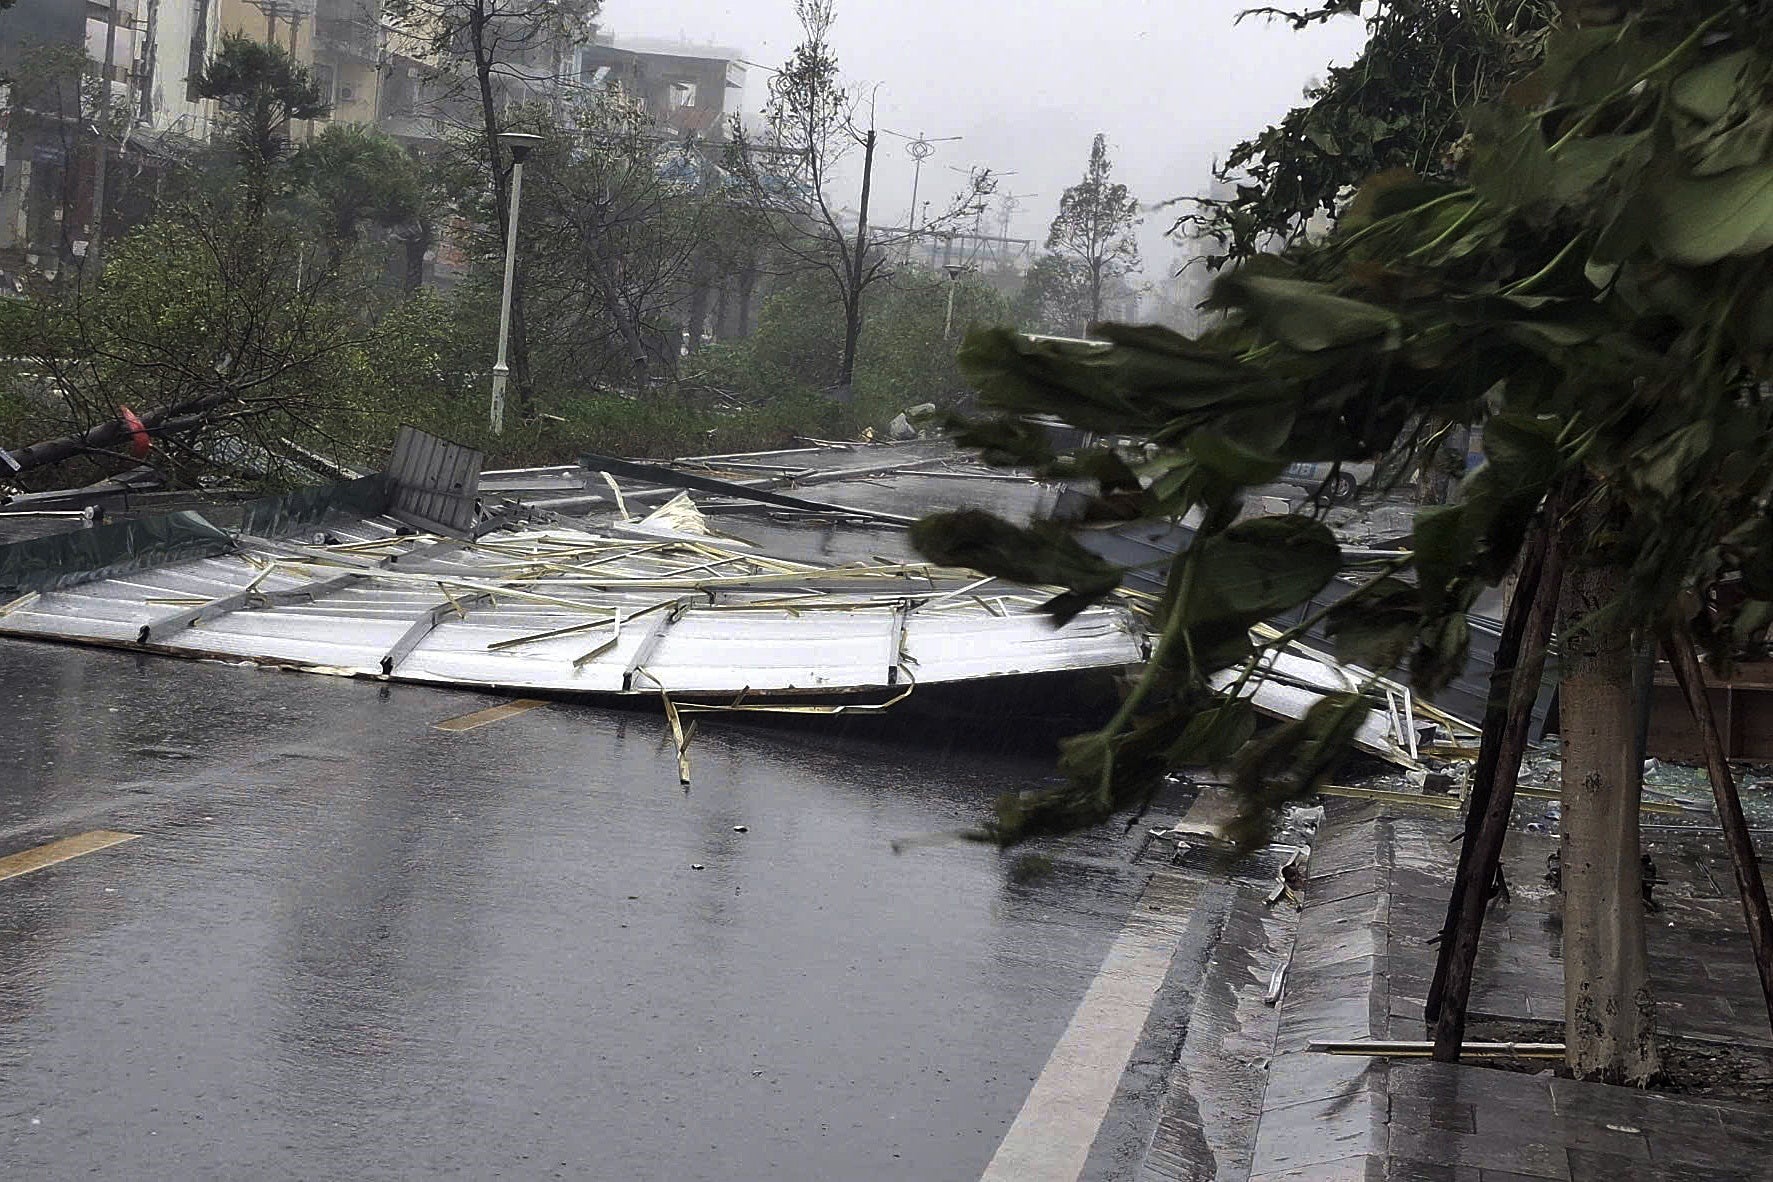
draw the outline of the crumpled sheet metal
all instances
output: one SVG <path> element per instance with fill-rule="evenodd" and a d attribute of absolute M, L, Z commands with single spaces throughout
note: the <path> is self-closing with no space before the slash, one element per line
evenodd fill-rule
<path fill-rule="evenodd" d="M 962 572 L 931 572 L 922 564 L 821 568 L 778 560 L 710 538 L 625 536 L 617 531 L 500 528 L 472 542 L 447 544 L 426 534 L 403 536 L 394 518 L 374 517 L 328 528 L 329 544 L 241 542 L 243 553 L 202 557 L 46 591 L 31 601 L 0 605 L 0 632 L 148 648 L 193 656 L 231 658 L 414 681 L 607 694 L 737 696 L 847 694 L 1013 675 L 1118 668 L 1141 660 L 1145 636 L 1131 612 L 1118 606 L 1093 608 L 1062 629 L 1037 609 L 1045 594 L 1013 588 L 983 588 Z"/>

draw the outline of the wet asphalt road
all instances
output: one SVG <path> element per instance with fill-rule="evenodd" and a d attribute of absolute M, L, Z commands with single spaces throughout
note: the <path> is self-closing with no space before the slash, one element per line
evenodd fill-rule
<path fill-rule="evenodd" d="M 12 1177 L 221 1178 L 978 1179 L 1084 994 L 1145 880 L 1118 830 L 1046 846 L 1054 871 L 1019 883 L 1011 857 L 963 843 L 892 853 L 890 838 L 954 829 L 978 818 L 994 794 L 1051 776 L 1049 732 L 975 746 L 885 739 L 827 723 L 777 730 L 706 721 L 691 750 L 694 786 L 685 794 L 658 715 L 559 702 L 459 734 L 432 725 L 500 701 L 479 695 L 0 640 L 0 856 L 94 829 L 140 833 L 140 839 L 0 883 L 0 1167 Z M 1118 1108 L 1095 1158 L 1129 1162 L 1147 1128 Z M 1146 1038 L 1166 1038 L 1165 993 Z M 1162 1044 L 1140 1058 L 1167 1063 Z"/>

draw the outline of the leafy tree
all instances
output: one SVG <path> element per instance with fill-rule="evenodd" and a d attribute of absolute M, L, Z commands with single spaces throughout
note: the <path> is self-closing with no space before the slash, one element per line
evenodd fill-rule
<path fill-rule="evenodd" d="M 1325 81 L 1306 90 L 1304 103 L 1274 125 L 1233 147 L 1214 174 L 1227 195 L 1201 198 L 1178 225 L 1219 248 L 1204 256 L 1211 269 L 1296 240 L 1315 215 L 1334 213 L 1351 190 L 1375 172 L 1403 167 L 1420 176 L 1450 176 L 1456 173 L 1466 114 L 1474 105 L 1495 99 L 1509 82 L 1531 68 L 1558 12 L 1553 0 L 1379 0 L 1367 18 L 1368 42 L 1353 64 L 1331 68 Z M 1257 9 L 1255 13 L 1287 19 L 1298 29 L 1360 10 L 1345 0 L 1328 0 L 1300 11 Z"/>
<path fill-rule="evenodd" d="M 228 115 L 230 143 L 248 177 L 249 200 L 262 213 L 270 197 L 272 169 L 289 153 L 288 128 L 289 121 L 321 118 L 330 110 L 310 72 L 281 47 L 259 43 L 241 33 L 225 34 L 219 51 L 191 78 L 196 94 L 219 101 Z"/>
<path fill-rule="evenodd" d="M 1090 291 L 1087 273 L 1077 261 L 1053 252 L 1047 252 L 1038 257 L 1025 274 L 1012 306 L 1012 320 L 1026 331 L 1073 337 L 1083 336 L 1091 319 Z"/>
<path fill-rule="evenodd" d="M 1110 180 L 1112 166 L 1104 134 L 1095 135 L 1084 179 L 1064 192 L 1046 242 L 1047 249 L 1076 264 L 1087 284 L 1089 319 L 1092 323 L 1101 316 L 1106 286 L 1140 269 L 1139 250 L 1133 231 L 1140 222 L 1138 204 L 1125 185 Z"/>
<path fill-rule="evenodd" d="M 381 13 L 392 29 L 414 46 L 416 56 L 435 63 L 429 75 L 428 113 L 437 123 L 471 135 L 480 167 L 479 186 L 490 195 L 490 212 L 476 193 L 463 203 L 498 231 L 487 252 L 501 259 L 508 226 L 511 171 L 509 152 L 500 146 L 499 132 L 513 129 L 509 120 L 513 104 L 541 93 L 559 94 L 562 48 L 580 35 L 601 8 L 596 0 L 388 0 Z M 511 311 L 509 354 L 519 418 L 529 418 L 534 412 L 523 279 L 528 261 L 519 255 Z"/>
<path fill-rule="evenodd" d="M 944 338 L 951 281 L 943 274 L 910 267 L 879 284 L 859 345 L 854 382 L 855 406 L 859 422 L 879 424 L 906 407 L 929 401 L 951 401 L 965 390 L 953 341 Z M 836 379 L 843 341 L 843 309 L 820 276 L 805 273 L 779 286 L 764 302 L 756 332 L 744 341 L 706 351 L 699 360 L 703 379 L 760 399 L 816 391 Z M 977 275 L 967 275 L 953 285 L 955 329 L 1001 320 L 1008 310 L 1004 299 Z"/>
<path fill-rule="evenodd" d="M 333 123 L 298 151 L 292 163 L 295 175 L 305 194 L 318 205 L 334 266 L 357 241 L 361 229 L 365 224 L 391 228 L 411 225 L 422 215 L 425 194 L 417 162 L 397 141 L 367 124 Z"/>
<path fill-rule="evenodd" d="M 532 300 L 548 302 L 547 324 L 553 347 L 573 350 L 582 375 L 611 371 L 644 387 L 656 376 L 675 374 L 682 340 L 678 320 L 695 284 L 697 256 L 715 227 L 718 198 L 710 192 L 714 171 L 688 148 L 661 145 L 643 111 L 620 95 L 605 93 L 572 111 L 573 130 L 562 129 L 538 110 L 532 127 L 546 133 L 549 142 L 535 156 L 533 204 L 522 228 L 532 259 Z"/>
<path fill-rule="evenodd" d="M 723 372 L 710 376 L 743 388 L 746 393 L 764 396 L 774 387 L 808 391 L 825 388 L 837 381 L 844 342 L 844 312 L 824 276 L 804 272 L 781 283 L 763 299 L 752 335 L 727 347 L 726 352 L 742 354 L 734 372 Z"/>
<path fill-rule="evenodd" d="M 1429 694 L 1464 663 L 1474 599 L 1522 563 L 1526 610 L 1509 627 L 1521 656 L 1499 668 L 1475 793 L 1498 802 L 1504 824 L 1521 748 L 1502 744 L 1528 712 L 1555 610 L 1563 719 L 1563 878 L 1567 1064 L 1577 1076 L 1643 1084 L 1659 1070 L 1638 878 L 1640 769 L 1633 756 L 1629 667 L 1635 634 L 1696 635 L 1718 664 L 1761 648 L 1773 610 L 1773 401 L 1764 397 L 1773 353 L 1773 137 L 1773 37 L 1758 5 L 1735 0 L 1645 0 L 1623 24 L 1573 24 L 1550 40 L 1544 65 L 1469 120 L 1469 183 L 1389 173 L 1368 180 L 1326 244 L 1253 260 L 1214 285 L 1227 324 L 1195 338 L 1160 329 L 1104 326 L 1105 345 L 1032 341 L 998 329 L 970 337 L 961 361 L 999 418 L 967 427 L 960 437 L 1048 472 L 1097 480 L 1096 516 L 1201 517 L 1199 537 L 1174 563 L 1156 614 L 1161 637 L 1139 683 L 1105 731 L 1070 741 L 1063 758 L 1073 786 L 1007 799 L 982 836 L 1004 841 L 1097 820 L 1142 798 L 1165 768 L 1204 763 L 1232 767 L 1256 819 L 1333 776 L 1372 700 L 1364 693 L 1330 694 L 1304 718 L 1256 736 L 1253 706 L 1214 689 L 1259 681 L 1266 649 L 1251 626 L 1305 602 L 1344 566 L 1329 529 L 1306 515 L 1236 521 L 1242 493 L 1297 460 L 1359 460 L 1387 448 L 1412 420 L 1432 432 L 1486 415 L 1485 464 L 1465 480 L 1458 503 L 1419 514 L 1410 553 L 1369 571 L 1326 618 L 1341 657 L 1380 672 L 1402 669 Z M 1068 589 L 1051 606 L 1062 617 L 1113 589 L 1121 573 L 1082 549 L 1056 522 L 1026 531 L 978 514 L 931 518 L 914 535 L 930 557 Z M 1151 446 L 1123 453 L 1105 445 L 1058 457 L 1018 417 L 1035 411 Z M 1464 1003 L 1455 997 L 1436 1028 L 1437 1054 L 1457 1058 Z M 1459 905 L 1471 924 L 1481 923 L 1484 880 Z"/>
<path fill-rule="evenodd" d="M 1001 322 L 1009 312 L 1005 299 L 975 273 L 951 281 L 944 273 L 910 267 L 901 271 L 882 289 L 861 340 L 857 362 L 856 390 L 859 402 L 884 416 L 924 402 L 950 403 L 968 391 L 957 361 L 957 343 L 969 326 Z M 948 297 L 953 291 L 953 340 L 944 337 L 948 323 Z"/>
<path fill-rule="evenodd" d="M 172 202 L 147 224 L 116 243 L 97 283 L 28 309 L 19 347 L 59 393 L 38 424 L 66 434 L 12 451 L 26 469 L 118 449 L 126 434 L 116 419 L 119 405 L 129 406 L 158 437 L 155 462 L 192 476 L 217 458 L 201 441 L 226 436 L 232 455 L 246 442 L 270 456 L 288 450 L 283 440 L 324 430 L 326 416 L 350 391 L 345 379 L 352 358 L 375 331 L 363 312 L 368 295 L 351 275 L 323 266 L 323 253 L 292 222 L 263 217 L 246 202 Z"/>
<path fill-rule="evenodd" d="M 793 268 L 823 273 L 837 292 L 843 309 L 845 331 L 836 384 L 847 388 L 853 383 L 863 324 L 863 301 L 868 288 L 892 275 L 893 247 L 905 238 L 870 230 L 868 219 L 871 173 L 877 131 L 861 125 L 857 104 L 844 87 L 830 33 L 835 17 L 832 0 L 795 0 L 803 38 L 782 68 L 771 76 L 762 137 L 753 137 L 735 118 L 727 163 L 744 189 L 744 197 Z M 996 184 L 988 172 L 976 172 L 948 210 L 923 224 L 922 233 L 939 232 L 977 215 Z M 858 147 L 863 150 L 862 179 L 855 229 L 832 186 L 844 164 Z"/>

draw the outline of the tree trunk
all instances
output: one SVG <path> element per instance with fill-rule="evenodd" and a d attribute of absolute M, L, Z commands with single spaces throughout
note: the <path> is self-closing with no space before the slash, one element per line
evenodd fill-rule
<path fill-rule="evenodd" d="M 403 289 L 410 293 L 423 286 L 425 278 L 425 254 L 433 245 L 434 233 L 432 224 L 428 218 L 420 221 L 418 234 L 404 243 L 405 251 L 403 278 Z"/>
<path fill-rule="evenodd" d="M 111 449 L 128 441 L 133 431 L 121 418 L 107 420 L 79 433 L 33 444 L 10 453 L 10 463 L 0 459 L 0 475 L 58 463 L 77 456 Z M 237 396 L 233 390 L 221 389 L 142 415 L 139 420 L 150 435 L 200 426 L 206 413 L 235 400 Z"/>
<path fill-rule="evenodd" d="M 845 331 L 843 351 L 837 383 L 844 390 L 844 400 L 848 400 L 853 383 L 855 362 L 862 323 L 860 293 L 847 293 L 844 302 Z"/>
<path fill-rule="evenodd" d="M 608 261 L 598 248 L 597 240 L 586 242 L 586 251 L 593 280 L 628 352 L 637 383 L 642 388 L 646 387 L 650 378 L 647 352 L 638 321 L 622 300 L 618 284 Z"/>
<path fill-rule="evenodd" d="M 729 302 L 730 284 L 727 279 L 723 278 L 718 281 L 712 315 L 712 335 L 718 340 L 723 340 L 733 335 L 729 328 Z"/>
<path fill-rule="evenodd" d="M 868 213 L 870 196 L 872 163 L 876 144 L 876 132 L 870 128 L 864 139 L 864 164 L 855 245 L 844 296 L 845 326 L 845 340 L 838 381 L 847 400 L 852 384 L 862 322 L 862 303 L 868 248 Z"/>
<path fill-rule="evenodd" d="M 737 326 L 735 336 L 739 339 L 745 339 L 751 335 L 753 327 L 753 307 L 756 287 L 759 277 L 759 269 L 754 265 L 749 265 L 743 271 L 740 277 L 738 289 L 738 301 Z"/>
<path fill-rule="evenodd" d="M 699 351 L 702 345 L 703 328 L 708 318 L 710 289 L 713 276 L 712 268 L 707 260 L 707 252 L 698 252 L 691 276 L 691 292 L 686 317 L 686 346 L 688 353 L 693 355 Z"/>
<path fill-rule="evenodd" d="M 1645 1087 L 1660 1071 L 1654 1000 L 1649 983 L 1641 879 L 1639 815 L 1642 772 L 1633 744 L 1632 639 L 1630 631 L 1610 609 L 1616 607 L 1625 585 L 1625 570 L 1604 556 L 1591 555 L 1569 563 L 1560 610 L 1560 712 L 1563 742 L 1561 875 L 1564 898 L 1563 953 L 1565 980 L 1567 1065 L 1575 1077 Z M 1590 506 L 1577 523 L 1574 538 L 1595 538 L 1607 528 L 1606 515 Z"/>

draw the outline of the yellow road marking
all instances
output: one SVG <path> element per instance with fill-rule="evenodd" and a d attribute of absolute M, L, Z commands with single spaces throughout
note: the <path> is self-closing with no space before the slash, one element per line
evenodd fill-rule
<path fill-rule="evenodd" d="M 549 704 L 544 700 L 518 699 L 510 702 L 433 724 L 435 729 L 454 732 L 471 730 Z"/>
<path fill-rule="evenodd" d="M 0 858 L 0 881 L 16 877 L 90 853 L 137 839 L 141 835 L 105 830 L 97 830 L 57 840 L 34 848 Z"/>

